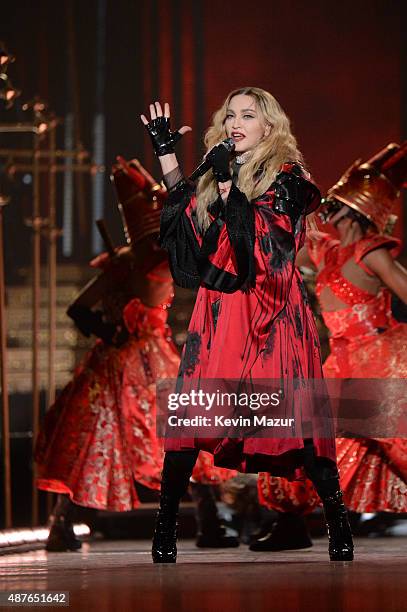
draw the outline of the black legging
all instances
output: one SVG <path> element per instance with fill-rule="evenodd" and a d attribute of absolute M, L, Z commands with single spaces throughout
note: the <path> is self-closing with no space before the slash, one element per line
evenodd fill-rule
<path fill-rule="evenodd" d="M 177 451 L 167 451 L 165 454 L 162 479 L 162 492 L 175 496 L 179 499 L 186 493 L 191 475 L 199 453 L 197 449 Z M 315 448 L 311 439 L 304 440 L 303 459 L 303 464 L 306 475 L 312 482 L 321 498 L 323 499 L 332 495 L 338 491 L 340 487 L 337 467 L 335 462 L 326 458 L 316 457 Z"/>
<path fill-rule="evenodd" d="M 199 454 L 199 450 L 194 449 L 182 451 L 168 451 L 165 453 L 162 477 L 162 482 L 161 491 L 166 492 L 180 498 L 186 493 L 192 472 Z"/>
<path fill-rule="evenodd" d="M 314 445 L 312 439 L 304 439 L 303 464 L 306 475 L 313 484 L 322 500 L 336 493 L 340 489 L 339 478 L 336 462 L 326 458 L 316 456 Z"/>

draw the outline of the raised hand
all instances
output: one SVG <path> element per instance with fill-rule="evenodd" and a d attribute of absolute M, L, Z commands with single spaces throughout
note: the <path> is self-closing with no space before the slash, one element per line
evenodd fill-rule
<path fill-rule="evenodd" d="M 180 140 L 184 133 L 191 131 L 192 128 L 188 126 L 182 126 L 179 130 L 172 132 L 170 125 L 170 108 L 167 102 L 164 106 L 164 115 L 160 103 L 156 102 L 149 105 L 151 119 L 149 122 L 145 115 L 141 115 L 141 120 L 145 126 L 150 135 L 155 153 L 159 157 L 169 154 L 174 153 L 174 145 Z"/>

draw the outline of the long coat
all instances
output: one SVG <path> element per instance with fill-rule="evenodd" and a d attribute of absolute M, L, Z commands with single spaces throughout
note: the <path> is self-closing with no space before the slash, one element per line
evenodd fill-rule
<path fill-rule="evenodd" d="M 197 389 L 203 379 L 232 379 L 255 390 L 256 380 L 275 379 L 282 381 L 283 386 L 292 381 L 322 378 L 320 350 L 316 327 L 301 277 L 295 266 L 295 255 L 304 243 L 306 214 L 314 210 L 320 202 L 319 191 L 299 165 L 291 162 L 283 165 L 275 181 L 264 195 L 252 202 L 233 184 L 225 206 L 220 198 L 210 208 L 212 222 L 204 234 L 199 231 L 196 216 L 196 199 L 192 186 L 182 180 L 170 194 L 162 214 L 160 235 L 162 245 L 169 252 L 170 266 L 175 282 L 184 287 L 199 288 L 180 365 L 178 390 Z M 314 427 L 307 434 L 298 425 L 313 420 L 312 413 L 304 414 L 304 407 L 294 398 L 293 413 L 298 424 L 290 437 L 244 437 L 240 439 L 168 438 L 165 445 L 166 451 L 199 448 L 214 452 L 215 464 L 248 472 L 263 471 L 292 477 L 296 468 L 302 464 L 301 453 L 305 436 L 313 438 L 317 455 L 335 459 L 335 437 L 316 437 Z"/>

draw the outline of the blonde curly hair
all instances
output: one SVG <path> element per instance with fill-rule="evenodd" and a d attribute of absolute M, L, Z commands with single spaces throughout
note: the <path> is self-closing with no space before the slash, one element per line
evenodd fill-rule
<path fill-rule="evenodd" d="M 227 112 L 231 99 L 237 95 L 247 95 L 253 98 L 265 126 L 271 126 L 270 134 L 261 140 L 246 163 L 242 165 L 239 173 L 237 186 L 245 194 L 248 199 L 252 200 L 266 192 L 274 180 L 282 164 L 287 161 L 296 161 L 303 164 L 303 158 L 301 153 L 298 149 L 296 140 L 291 131 L 289 120 L 277 101 L 268 91 L 255 87 L 245 87 L 234 90 L 229 93 L 221 107 L 213 115 L 212 124 L 205 133 L 204 142 L 207 151 L 227 137 L 225 125 Z M 218 187 L 211 171 L 199 179 L 196 192 L 197 200 L 197 217 L 200 228 L 205 231 L 211 222 L 207 209 L 218 197 Z"/>

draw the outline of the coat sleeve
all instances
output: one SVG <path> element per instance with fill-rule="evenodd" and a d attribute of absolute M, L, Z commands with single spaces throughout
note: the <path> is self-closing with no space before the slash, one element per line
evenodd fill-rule
<path fill-rule="evenodd" d="M 298 166 L 285 164 L 276 180 L 264 197 L 255 203 L 256 242 L 255 247 L 256 273 L 256 296 L 263 314 L 263 320 L 268 328 L 286 305 L 290 292 L 295 272 L 295 260 L 297 252 L 304 244 L 306 224 L 306 215 L 317 207 L 320 201 L 320 192 Z M 281 181 L 283 188 L 278 187 Z"/>
<path fill-rule="evenodd" d="M 200 250 L 200 238 L 196 227 L 194 227 L 193 221 L 195 210 L 195 197 L 193 189 L 184 179 L 172 190 L 163 207 L 160 224 L 160 244 L 168 253 L 171 272 L 175 283 L 181 287 L 195 289 L 199 286 L 201 281 L 199 268 Z"/>

